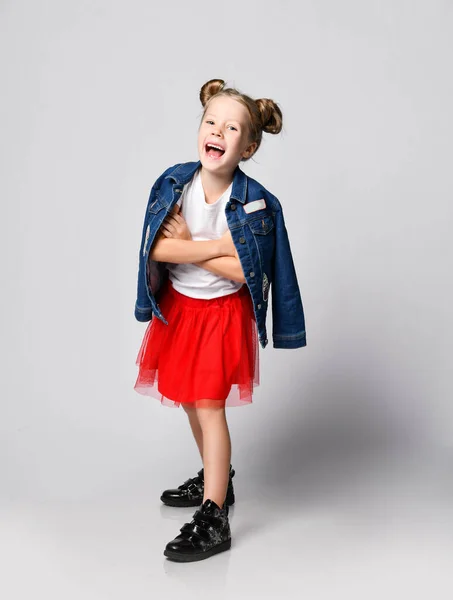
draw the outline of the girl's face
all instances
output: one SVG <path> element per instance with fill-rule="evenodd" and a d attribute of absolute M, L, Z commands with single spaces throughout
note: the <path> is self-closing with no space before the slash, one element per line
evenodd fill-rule
<path fill-rule="evenodd" d="M 203 119 L 199 127 L 198 140 L 198 149 L 199 157 L 203 167 L 209 171 L 221 175 L 231 175 L 242 158 L 247 158 L 253 154 L 257 144 L 248 142 L 249 126 L 249 115 L 246 107 L 235 99 L 224 96 L 221 96 L 210 101 L 208 105 Z M 221 149 L 216 149 L 209 146 L 211 143 Z"/>

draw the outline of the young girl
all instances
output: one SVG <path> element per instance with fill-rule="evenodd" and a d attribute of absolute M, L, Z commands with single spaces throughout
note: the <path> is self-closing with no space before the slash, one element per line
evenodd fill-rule
<path fill-rule="evenodd" d="M 278 134 L 282 127 L 282 113 L 276 103 L 268 98 L 255 100 L 233 88 L 226 88 L 223 80 L 213 79 L 201 86 L 200 99 L 204 109 L 198 132 L 198 162 L 177 163 L 165 171 L 152 186 L 143 225 L 135 316 L 140 321 L 149 321 L 136 361 L 139 368 L 135 391 L 155 397 L 166 406 L 183 406 L 199 450 L 204 468 L 177 488 L 164 491 L 160 499 L 169 506 L 198 506 L 190 523 L 184 523 L 178 536 L 167 544 L 164 553 L 170 559 L 178 561 L 201 560 L 231 547 L 228 507 L 235 502 L 232 480 L 231 444 L 225 412 L 226 406 L 243 406 L 251 403 L 253 390 L 259 383 L 259 345 L 267 346 L 266 322 L 269 288 L 272 283 L 273 344 L 275 348 L 298 348 L 306 345 L 304 312 L 281 205 L 276 197 L 239 168 L 239 162 L 249 160 L 259 148 L 263 132 Z M 177 146 L 177 133 L 171 140 Z"/>

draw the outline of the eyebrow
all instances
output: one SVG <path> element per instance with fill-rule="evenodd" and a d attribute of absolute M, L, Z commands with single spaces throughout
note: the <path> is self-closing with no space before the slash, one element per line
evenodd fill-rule
<path fill-rule="evenodd" d="M 230 121 L 232 121 L 236 123 L 241 124 L 241 122 L 236 120 L 237 119 L 233 119 L 229 118 L 225 120 Z M 214 116 L 217 116 L 212 113 L 208 113 L 204 116 L 206 117 L 208 116 L 212 116 L 216 117 Z"/>

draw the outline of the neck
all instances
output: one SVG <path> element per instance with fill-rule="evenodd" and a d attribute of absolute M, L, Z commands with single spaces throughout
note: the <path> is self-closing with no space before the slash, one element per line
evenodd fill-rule
<path fill-rule="evenodd" d="M 205 194 L 208 198 L 219 197 L 223 194 L 232 182 L 234 172 L 225 174 L 223 173 L 212 173 L 201 167 L 200 174 L 203 187 Z"/>

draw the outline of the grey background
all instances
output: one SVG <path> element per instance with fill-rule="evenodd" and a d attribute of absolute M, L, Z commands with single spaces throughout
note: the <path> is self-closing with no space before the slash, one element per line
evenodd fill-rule
<path fill-rule="evenodd" d="M 7 598 L 26 598 L 37 584 L 64 598 L 148 597 L 152 593 L 244 598 L 309 593 L 311 597 L 396 598 L 402 590 L 424 598 L 428 590 L 446 596 L 451 553 L 452 343 L 452 76 L 452 2 L 439 0 L 227 2 L 4 1 L 0 3 L 2 268 L 2 373 L 0 459 L 1 548 Z M 255 98 L 270 97 L 281 105 L 285 128 L 279 136 L 264 135 L 262 147 L 243 167 L 282 201 L 306 314 L 308 347 L 297 350 L 260 350 L 261 381 L 251 406 L 229 409 L 238 502 L 232 522 L 232 552 L 183 569 L 163 559 L 162 549 L 192 512 L 174 513 L 160 507 L 159 492 L 192 476 L 202 466 L 183 411 L 165 407 L 134 392 L 136 355 L 146 326 L 133 317 L 142 220 L 150 187 L 160 173 L 173 163 L 197 159 L 197 128 L 202 109 L 198 96 L 202 83 L 217 76 Z"/>

